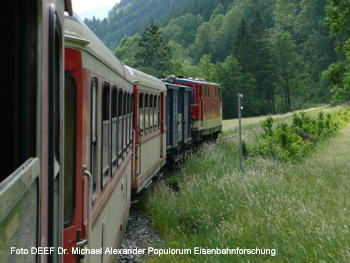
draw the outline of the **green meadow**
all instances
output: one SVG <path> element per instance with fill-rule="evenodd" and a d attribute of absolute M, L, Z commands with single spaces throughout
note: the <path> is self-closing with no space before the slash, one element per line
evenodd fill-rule
<path fill-rule="evenodd" d="M 320 132 L 320 118 L 328 121 L 327 112 L 323 115 L 316 112 L 314 121 L 316 133 L 319 137 L 306 153 L 295 158 L 281 159 L 259 154 L 257 145 L 267 138 L 263 131 L 245 136 L 244 141 L 249 150 L 244 160 L 244 178 L 240 176 L 237 138 L 220 141 L 214 144 L 203 145 L 199 154 L 188 155 L 185 162 L 171 178 L 167 179 L 147 194 L 146 211 L 152 215 L 153 226 L 163 237 L 165 241 L 156 247 L 162 249 L 191 249 L 192 254 L 155 255 L 148 262 L 350 262 L 350 136 L 349 111 L 340 113 L 332 109 L 334 121 L 329 126 L 338 128 L 334 133 Z M 275 250 L 275 254 L 233 254 L 229 255 L 215 254 L 208 255 L 194 254 L 194 247 L 214 249 L 265 249 Z M 307 129 L 300 124 L 301 129 L 289 128 L 299 132 Z M 276 145 L 280 131 L 276 127 Z M 296 116 L 292 119 L 283 121 L 294 123 Z"/>

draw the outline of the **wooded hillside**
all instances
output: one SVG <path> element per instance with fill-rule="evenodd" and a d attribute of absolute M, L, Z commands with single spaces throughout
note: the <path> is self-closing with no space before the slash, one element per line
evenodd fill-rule
<path fill-rule="evenodd" d="M 108 18 L 103 20 L 85 20 L 86 24 L 115 52 L 116 56 L 126 64 L 156 76 L 171 74 L 201 77 L 220 83 L 222 87 L 225 118 L 235 118 L 237 113 L 236 97 L 239 92 L 244 94 L 245 103 L 244 116 L 251 116 L 290 111 L 312 103 L 328 103 L 332 101 L 331 83 L 335 101 L 348 100 L 350 96 L 335 73 L 345 74 L 348 65 L 344 51 L 336 52 L 336 47 L 344 41 L 345 32 L 333 29 L 334 36 L 326 22 L 326 5 L 331 20 L 331 5 L 325 0 L 188 0 L 123 0 L 110 11 Z M 323 73 L 331 64 L 333 68 Z"/>

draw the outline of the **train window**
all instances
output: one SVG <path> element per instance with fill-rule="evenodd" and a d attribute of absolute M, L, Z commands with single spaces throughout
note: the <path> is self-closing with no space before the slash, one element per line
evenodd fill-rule
<path fill-rule="evenodd" d="M 160 117 L 163 119 L 161 120 L 163 128 L 163 130 L 165 130 L 166 124 L 166 122 L 164 122 L 164 117 L 167 116 L 168 116 L 167 105 L 167 96 L 166 94 L 163 98 L 163 101 L 162 102 L 164 106 L 163 107 L 165 108 L 162 108 L 163 112 L 164 115 Z"/>
<path fill-rule="evenodd" d="M 16 0 L 17 1 L 3 1 L 2 5 L 8 14 L 2 15 L 1 22 L 2 28 L 6 28 L 6 37 L 2 37 L 1 42 L 2 49 L 7 51 L 2 53 L 2 58 L 6 63 L 1 75 L 1 80 L 2 86 L 11 88 L 2 89 L 2 95 L 7 98 L 8 103 L 2 103 L 2 112 L 7 112 L 1 116 L 2 124 L 2 152 L 6 154 L 6 161 L 3 161 L 1 166 L 0 183 L 31 157 L 37 156 L 37 122 L 41 120 L 37 112 L 37 103 L 39 94 L 41 87 L 42 72 L 47 72 L 41 69 L 41 50 L 37 47 L 41 47 L 42 43 L 37 39 L 42 38 L 40 29 L 41 21 L 39 22 L 38 6 L 39 1 L 32 2 Z"/>
<path fill-rule="evenodd" d="M 132 94 L 133 93 L 129 92 L 129 104 L 128 108 L 129 112 L 128 119 L 128 140 L 127 142 L 129 147 L 130 145 L 132 136 L 131 132 L 132 134 L 132 104 L 133 106 L 132 101 Z"/>
<path fill-rule="evenodd" d="M 222 102 L 222 98 L 221 89 L 220 86 L 218 89 L 219 93 L 218 91 L 219 94 L 220 102 Z"/>
<path fill-rule="evenodd" d="M 210 87 L 208 85 L 207 90 L 207 96 L 210 97 Z"/>
<path fill-rule="evenodd" d="M 131 101 L 130 116 L 131 114 L 130 119 L 131 122 L 130 127 L 130 144 L 132 141 L 132 132 L 135 128 L 134 112 L 135 110 L 135 97 L 133 93 L 131 93 Z"/>
<path fill-rule="evenodd" d="M 112 130 L 111 128 L 112 148 L 111 150 L 112 156 L 111 155 L 112 161 L 112 175 L 113 175 L 116 169 L 117 165 L 117 151 L 118 153 L 117 144 L 117 138 L 118 132 L 117 128 L 118 118 L 118 88 L 115 86 L 113 86 L 112 91 Z"/>
<path fill-rule="evenodd" d="M 129 91 L 126 94 L 126 114 L 127 112 L 126 119 L 126 125 L 125 134 L 126 132 L 125 139 L 125 143 L 128 151 L 129 144 L 130 132 L 130 103 L 131 95 Z"/>
<path fill-rule="evenodd" d="M 126 154 L 127 138 L 127 123 L 128 117 L 127 119 L 128 113 L 128 104 L 129 106 L 128 99 L 128 93 L 124 91 L 123 94 L 123 99 L 124 107 L 123 105 L 124 110 L 123 117 L 123 135 L 124 133 L 123 140 L 123 158 Z"/>
<path fill-rule="evenodd" d="M 65 78 L 65 94 L 64 115 L 65 119 L 64 130 L 64 172 L 65 170 L 64 177 L 64 226 L 68 227 L 72 220 L 73 220 L 75 208 L 75 189 L 76 153 L 76 100 L 77 102 L 76 84 L 73 75 L 66 73 Z"/>
<path fill-rule="evenodd" d="M 148 133 L 149 127 L 149 94 L 145 94 L 145 132 Z"/>
<path fill-rule="evenodd" d="M 120 165 L 122 160 L 123 139 L 123 90 L 120 88 L 118 92 L 118 165 Z"/>
<path fill-rule="evenodd" d="M 154 124 L 153 122 L 154 129 L 157 129 L 157 121 L 158 123 L 157 118 L 158 114 L 157 103 L 157 97 L 155 94 L 154 99 L 153 110 L 153 114 Z"/>
<path fill-rule="evenodd" d="M 159 94 L 158 96 L 158 129 L 160 129 L 161 121 L 161 100 Z"/>
<path fill-rule="evenodd" d="M 93 200 L 96 198 L 97 194 L 97 172 L 98 174 L 97 165 L 97 148 L 98 142 L 97 144 L 98 136 L 98 84 L 98 80 L 96 77 L 92 77 L 91 82 L 92 80 L 91 87 L 91 169 L 93 184 L 93 190 L 92 192 Z"/>
<path fill-rule="evenodd" d="M 110 84 L 106 82 L 105 81 L 103 85 L 102 96 L 102 161 L 102 186 L 103 188 L 108 181 L 109 171 L 109 127 L 110 123 L 109 119 L 110 89 Z"/>
<path fill-rule="evenodd" d="M 141 93 L 139 95 L 139 125 L 140 133 L 143 134 L 144 130 L 144 106 L 143 108 L 144 102 L 144 95 L 145 94 Z"/>
<path fill-rule="evenodd" d="M 154 122 L 153 119 L 153 95 L 154 94 L 150 95 L 150 103 L 149 107 L 150 115 L 150 131 L 154 130 L 153 129 Z"/>

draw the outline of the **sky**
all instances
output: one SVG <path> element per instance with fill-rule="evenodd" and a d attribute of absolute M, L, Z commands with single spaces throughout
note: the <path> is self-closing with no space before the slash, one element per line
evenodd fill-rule
<path fill-rule="evenodd" d="M 101 7 L 108 6 L 114 6 L 115 4 L 116 3 L 121 1 L 119 0 L 97 0 L 99 1 L 93 0 L 72 0 L 73 10 L 74 12 L 78 14 L 94 9 Z"/>

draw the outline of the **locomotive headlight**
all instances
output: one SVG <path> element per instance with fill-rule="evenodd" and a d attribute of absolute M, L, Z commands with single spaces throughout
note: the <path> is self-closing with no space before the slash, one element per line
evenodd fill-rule
<path fill-rule="evenodd" d="M 174 83 L 176 78 L 175 75 L 170 75 L 167 77 L 167 81 L 170 83 Z"/>

